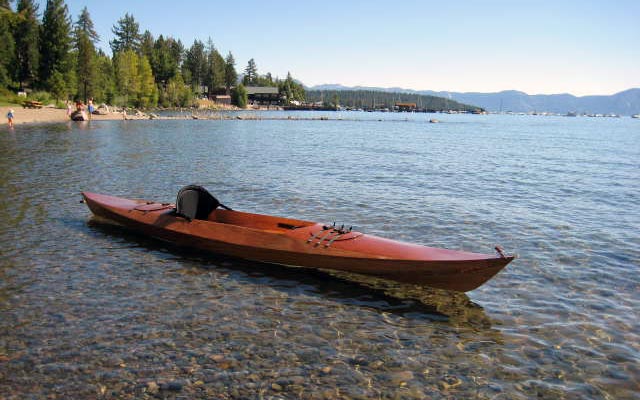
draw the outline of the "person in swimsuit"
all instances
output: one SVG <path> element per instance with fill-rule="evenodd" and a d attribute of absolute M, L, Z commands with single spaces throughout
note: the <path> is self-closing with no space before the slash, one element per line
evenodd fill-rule
<path fill-rule="evenodd" d="M 13 109 L 10 109 L 8 113 L 7 112 L 8 124 L 10 128 L 13 127 L 14 111 Z"/>
<path fill-rule="evenodd" d="M 94 106 L 93 102 L 93 98 L 90 98 L 88 102 L 88 106 L 89 118 L 90 121 L 92 119 L 92 115 L 95 109 Z"/>

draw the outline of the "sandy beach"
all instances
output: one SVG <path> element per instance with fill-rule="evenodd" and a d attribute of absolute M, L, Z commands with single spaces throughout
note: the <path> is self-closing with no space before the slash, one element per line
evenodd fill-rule
<path fill-rule="evenodd" d="M 45 107 L 38 109 L 23 108 L 20 106 L 2 106 L 0 109 L 0 114 L 3 119 L 3 123 L 7 124 L 6 115 L 10 109 L 14 109 L 14 125 L 18 125 L 30 123 L 52 123 L 69 121 L 65 109 L 58 109 L 50 107 Z M 123 114 L 120 112 L 112 112 L 105 115 L 93 115 L 91 120 L 116 120 L 123 119 Z M 127 114 L 127 119 L 148 119 L 148 116 L 143 117 Z"/>

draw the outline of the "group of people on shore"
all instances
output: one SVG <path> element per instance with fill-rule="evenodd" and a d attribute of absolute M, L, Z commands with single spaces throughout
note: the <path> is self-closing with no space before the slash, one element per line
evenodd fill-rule
<path fill-rule="evenodd" d="M 77 101 L 75 104 L 75 112 L 73 109 L 72 102 L 68 101 L 66 102 L 67 110 L 67 118 L 71 120 L 75 119 L 74 115 L 80 114 L 82 116 L 82 120 L 87 120 L 87 115 L 85 112 L 85 104 L 81 101 Z M 93 98 L 90 98 L 86 107 L 88 114 L 88 120 L 92 120 L 92 115 L 96 109 L 93 102 Z M 14 109 L 9 109 L 6 115 L 8 122 L 9 128 L 14 128 L 14 123 L 15 113 Z"/>
<path fill-rule="evenodd" d="M 74 113 L 71 101 L 66 101 L 67 109 L 67 117 L 70 119 L 74 119 L 73 114 L 79 114 L 82 116 L 82 120 L 87 120 L 87 115 L 85 112 L 85 106 L 82 101 L 78 100 L 75 104 L 76 109 Z M 91 120 L 93 112 L 95 111 L 95 107 L 93 102 L 93 98 L 89 98 L 87 106 L 88 114 L 88 119 Z"/>

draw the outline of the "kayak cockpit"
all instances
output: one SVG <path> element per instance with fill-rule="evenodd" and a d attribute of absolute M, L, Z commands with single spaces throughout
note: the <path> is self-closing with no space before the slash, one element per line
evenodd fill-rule
<path fill-rule="evenodd" d="M 240 226 L 247 228 L 273 232 L 284 232 L 314 225 L 317 223 L 307 221 L 234 211 L 220 202 L 203 187 L 195 185 L 188 185 L 179 190 L 177 197 L 175 213 L 179 216 L 183 217 L 189 220 L 193 219 Z"/>
<path fill-rule="evenodd" d="M 274 232 L 285 232 L 297 229 L 316 225 L 315 222 L 271 216 L 259 214 L 255 214 L 223 209 L 216 209 L 208 216 L 207 220 L 212 222 L 228 224 L 240 226 L 248 228 Z"/>

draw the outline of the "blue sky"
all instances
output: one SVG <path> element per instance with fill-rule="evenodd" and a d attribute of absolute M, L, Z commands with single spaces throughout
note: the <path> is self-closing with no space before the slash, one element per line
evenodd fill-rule
<path fill-rule="evenodd" d="M 260 72 L 284 77 L 288 71 L 307 85 L 328 83 L 435 90 L 492 92 L 513 89 L 533 94 L 550 93 L 569 93 L 577 95 L 611 94 L 640 85 L 640 0 L 596 1 L 584 0 L 524 1 L 345 1 L 324 0 L 315 2 L 278 0 L 266 1 L 152 1 L 120 0 L 96 1 L 66 0 L 74 20 L 83 7 L 87 6 L 102 40 L 101 47 L 108 49 L 108 41 L 112 38 L 111 27 L 127 12 L 134 16 L 143 30 L 148 29 L 156 36 L 162 34 L 180 38 L 187 47 L 197 38 L 205 41 L 210 36 L 222 54 L 232 51 L 237 62 L 237 69 L 242 70 L 250 58 L 254 58 Z M 41 0 L 40 13 L 46 1 Z"/>

